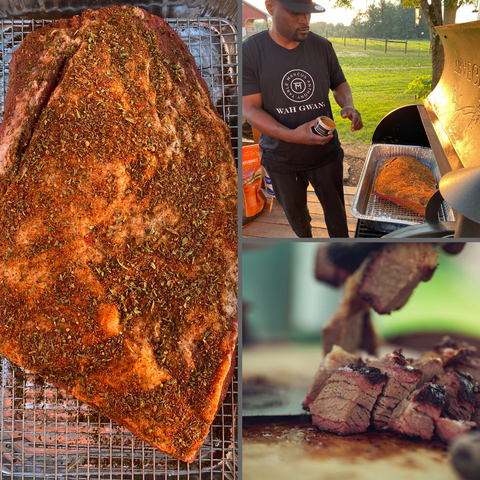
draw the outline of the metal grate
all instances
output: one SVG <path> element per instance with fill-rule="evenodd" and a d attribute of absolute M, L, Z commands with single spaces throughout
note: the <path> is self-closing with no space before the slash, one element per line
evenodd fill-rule
<path fill-rule="evenodd" d="M 225 400 L 200 451 L 199 459 L 190 465 L 168 457 L 138 439 L 125 429 L 58 389 L 44 382 L 41 377 L 24 371 L 0 356 L 0 469 L 3 479 L 73 478 L 78 479 L 156 479 L 160 478 L 217 479 L 235 480 L 238 475 L 237 453 L 238 449 L 236 424 L 238 401 L 238 385 L 236 371 Z M 237 36 L 235 25 L 223 19 L 201 18 L 196 20 L 184 19 L 170 19 L 166 20 L 179 34 L 195 58 L 199 70 L 207 84 L 215 106 L 231 130 L 235 158 L 238 159 L 238 67 Z M 45 20 L 11 20 L 1 19 L 0 23 L 1 33 L 0 58 L 1 70 L 0 121 L 3 116 L 5 96 L 8 80 L 8 69 L 12 54 L 27 33 L 52 22 Z"/>

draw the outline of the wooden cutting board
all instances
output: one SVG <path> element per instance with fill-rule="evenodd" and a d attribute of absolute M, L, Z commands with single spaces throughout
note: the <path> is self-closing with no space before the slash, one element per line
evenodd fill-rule
<path fill-rule="evenodd" d="M 295 424 L 286 422 L 282 424 L 258 425 L 244 426 L 242 447 L 243 457 L 243 480 L 264 480 L 268 478 L 276 480 L 344 480 L 423 480 L 427 479 L 444 480 L 459 480 L 450 463 L 448 451 L 443 443 L 437 441 L 429 442 L 399 438 L 392 434 L 375 432 L 342 437 L 319 431 L 309 423 Z"/>
<path fill-rule="evenodd" d="M 451 465 L 446 445 L 438 441 L 430 442 L 399 438 L 393 434 L 373 432 L 345 437 L 341 437 L 317 430 L 310 422 L 296 423 L 298 417 L 290 416 L 300 412 L 294 409 L 285 413 L 281 423 L 265 423 L 266 419 L 251 413 L 243 427 L 242 440 L 242 479 L 247 480 L 387 480 L 460 480 Z M 259 408 L 258 391 L 264 391 L 269 385 L 272 390 L 303 390 L 306 395 L 321 359 L 321 349 L 319 345 L 278 344 L 243 348 L 243 399 L 247 413 Z M 269 411 L 278 418 L 282 414 L 278 409 L 286 405 L 272 405 Z M 392 350 L 394 346 L 383 346 L 381 354 Z M 278 401 L 299 396 L 277 396 Z M 268 415 L 267 409 L 263 408 L 262 415 Z M 300 403 L 297 398 L 292 408 Z"/>

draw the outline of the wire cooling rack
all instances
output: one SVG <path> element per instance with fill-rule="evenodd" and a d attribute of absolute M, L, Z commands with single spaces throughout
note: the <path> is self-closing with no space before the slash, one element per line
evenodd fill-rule
<path fill-rule="evenodd" d="M 46 383 L 38 376 L 24 371 L 0 356 L 0 469 L 3 479 L 110 479 L 148 479 L 171 478 L 235 480 L 238 476 L 236 419 L 238 403 L 238 383 L 236 375 L 231 382 L 227 396 L 200 451 L 199 459 L 189 465 L 164 455 L 138 439 L 128 431 L 62 391 Z M 207 84 L 215 106 L 223 119 L 230 127 L 235 158 L 238 159 L 238 68 L 237 33 L 234 25 L 224 19 L 200 18 L 196 19 L 165 19 L 179 34 L 193 55 L 199 70 Z M 8 67 L 13 53 L 28 32 L 48 24 L 49 20 L 14 20 L 0 19 L 1 36 L 0 41 L 0 102 L 1 120 L 8 81 Z"/>
<path fill-rule="evenodd" d="M 235 375 L 232 379 L 227 396 L 200 451 L 198 459 L 191 464 L 178 461 L 162 454 L 136 437 L 127 430 L 70 396 L 64 391 L 50 385 L 37 375 L 26 372 L 0 356 L 0 376 L 1 380 L 0 399 L 0 469 L 3 479 L 105 479 L 155 479 L 160 478 L 213 479 L 224 479 L 233 480 L 237 478 L 237 436 L 236 427 L 238 382 Z"/>

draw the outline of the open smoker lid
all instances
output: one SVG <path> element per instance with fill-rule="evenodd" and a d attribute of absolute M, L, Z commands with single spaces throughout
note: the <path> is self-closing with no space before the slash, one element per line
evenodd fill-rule
<path fill-rule="evenodd" d="M 447 25 L 436 28 L 442 39 L 445 52 L 445 60 L 444 69 L 440 80 L 436 87 L 424 102 L 425 107 L 452 170 L 465 167 L 480 166 L 480 157 L 478 153 L 480 149 L 480 58 L 478 54 L 478 47 L 480 43 L 480 21 Z"/>
<path fill-rule="evenodd" d="M 216 17 L 225 19 L 237 24 L 238 4 L 237 0 L 143 0 L 137 1 L 131 0 L 17 0 L 0 0 L 0 18 L 35 18 L 50 19 L 67 18 L 78 14 L 87 9 L 96 9 L 111 6 L 115 6 L 119 4 L 137 6 L 144 9 L 148 12 L 163 18 L 183 18 Z"/>

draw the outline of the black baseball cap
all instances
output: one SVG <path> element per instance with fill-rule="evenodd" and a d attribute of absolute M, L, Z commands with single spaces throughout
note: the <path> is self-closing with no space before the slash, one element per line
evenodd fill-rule
<path fill-rule="evenodd" d="M 325 12 L 325 8 L 315 3 L 311 0 L 276 0 L 280 3 L 285 7 L 291 11 L 297 13 L 320 13 Z"/>

